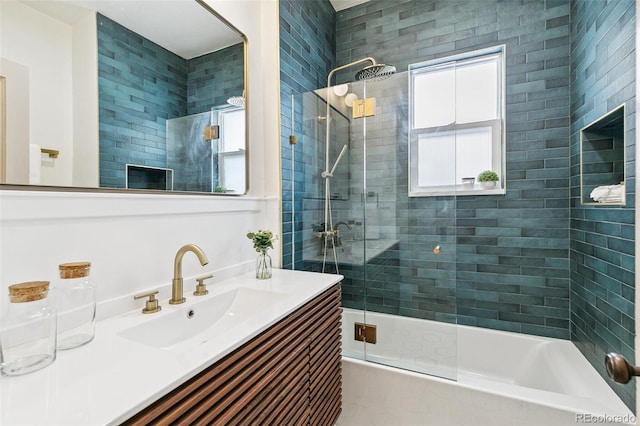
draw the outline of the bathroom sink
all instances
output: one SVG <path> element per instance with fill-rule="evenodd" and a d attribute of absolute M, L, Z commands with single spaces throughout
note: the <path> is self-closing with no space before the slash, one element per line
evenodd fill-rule
<path fill-rule="evenodd" d="M 206 343 L 209 337 L 215 337 L 216 330 L 227 330 L 258 314 L 261 310 L 266 309 L 272 304 L 283 299 L 286 295 L 281 293 L 244 287 L 240 287 L 218 295 L 208 296 L 200 302 L 182 307 L 170 313 L 160 312 L 157 317 L 143 323 L 124 330 L 118 334 L 122 337 L 155 348 L 169 349 L 191 339 L 197 340 L 199 344 Z"/>

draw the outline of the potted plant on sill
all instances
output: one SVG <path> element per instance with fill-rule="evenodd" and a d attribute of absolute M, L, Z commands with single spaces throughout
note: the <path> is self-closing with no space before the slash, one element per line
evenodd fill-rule
<path fill-rule="evenodd" d="M 499 179 L 497 173 L 491 170 L 485 170 L 478 175 L 478 180 L 480 184 L 483 189 L 491 189 L 495 188 L 496 184 Z"/>
<path fill-rule="evenodd" d="M 259 230 L 256 232 L 248 232 L 247 237 L 253 241 L 254 248 L 259 254 L 256 265 L 256 279 L 269 279 L 272 275 L 272 261 L 267 252 L 268 248 L 273 248 L 273 243 L 277 238 L 270 230 Z"/>

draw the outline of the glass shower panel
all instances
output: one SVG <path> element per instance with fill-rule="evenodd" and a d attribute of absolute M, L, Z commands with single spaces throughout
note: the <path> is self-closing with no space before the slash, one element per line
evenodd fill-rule
<path fill-rule="evenodd" d="M 302 261 L 294 257 L 293 263 L 296 269 L 320 272 L 343 274 L 342 292 L 344 338 L 343 351 L 345 355 L 364 358 L 364 342 L 353 339 L 355 323 L 364 323 L 364 247 L 363 218 L 356 219 L 353 214 L 354 205 L 359 206 L 361 189 L 354 194 L 352 176 L 362 176 L 363 157 L 354 157 L 351 147 L 350 110 L 344 102 L 344 96 L 339 96 L 330 88 L 294 95 L 292 101 L 293 107 L 294 127 L 297 143 L 291 146 L 291 158 L 296 159 L 291 166 L 293 179 L 289 184 L 292 191 L 293 221 L 292 246 L 303 248 L 293 250 L 295 257 L 301 252 Z M 321 236 L 326 228 L 337 232 L 333 238 L 326 239 Z M 302 212 L 295 211 L 295 206 L 302 205 Z M 327 110 L 327 96 L 330 105 Z M 331 226 L 324 226 L 329 220 Z"/>
<path fill-rule="evenodd" d="M 212 141 L 205 139 L 205 127 L 212 125 L 218 125 L 218 115 L 212 112 L 203 113 L 190 115 L 167 120 L 167 167 L 174 170 L 174 191 L 190 191 L 211 192 L 213 188 L 212 151 Z"/>
<path fill-rule="evenodd" d="M 409 197 L 408 181 L 409 105 L 407 72 L 396 74 L 384 80 L 353 83 L 351 89 L 360 99 L 375 99 L 375 115 L 367 117 L 352 119 L 352 155 L 363 160 L 362 175 L 352 177 L 352 181 L 360 180 L 359 205 L 354 208 L 355 215 L 364 219 L 364 241 L 365 323 L 375 325 L 377 333 L 376 344 L 365 344 L 365 358 L 370 361 L 455 380 L 457 375 L 456 285 L 455 196 L 427 197 Z M 453 162 L 449 167 L 455 169 Z"/>
<path fill-rule="evenodd" d="M 294 199 L 302 199 L 302 238 L 296 238 L 296 244 L 302 244 L 303 269 L 321 272 L 323 263 L 325 264 L 324 272 L 336 273 L 336 263 L 333 251 L 335 245 L 338 262 L 338 272 L 343 252 L 341 244 L 349 236 L 344 235 L 345 227 L 341 222 L 346 223 L 347 219 L 344 214 L 350 202 L 349 183 L 350 170 L 349 133 L 349 121 L 343 112 L 333 107 L 329 109 L 329 136 L 327 140 L 327 110 L 324 98 L 327 90 L 323 90 L 294 95 L 293 105 L 303 109 L 301 114 L 293 113 L 297 117 L 295 127 L 297 142 L 293 147 L 297 152 L 291 156 L 298 159 L 294 165 L 295 169 L 294 176 L 302 176 L 301 182 L 293 183 Z M 334 240 L 325 245 L 325 239 L 320 236 L 329 221 L 334 229 L 338 229 L 340 233 Z M 326 163 L 328 157 L 331 176 L 322 177 L 327 170 Z M 330 192 L 325 191 L 328 182 Z M 327 204 L 329 208 L 328 215 L 326 209 Z M 340 161 L 336 162 L 341 153 Z"/>
<path fill-rule="evenodd" d="M 432 197 L 410 197 L 408 188 L 409 104 L 407 72 L 380 81 L 351 83 L 336 90 L 332 87 L 294 95 L 292 115 L 297 144 L 290 145 L 292 180 L 283 183 L 291 192 L 293 224 L 292 243 L 296 248 L 293 263 L 295 269 L 342 274 L 343 338 L 343 355 L 456 380 L 457 366 L 456 294 L 455 195 Z M 375 99 L 375 115 L 354 119 L 352 105 L 369 98 Z M 336 233 L 328 247 L 321 235 L 328 228 Z M 326 227 L 327 216 L 332 226 Z M 449 167 L 456 168 L 455 161 Z"/>

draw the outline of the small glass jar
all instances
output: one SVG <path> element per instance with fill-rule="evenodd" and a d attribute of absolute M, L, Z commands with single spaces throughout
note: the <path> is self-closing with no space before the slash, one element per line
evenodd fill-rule
<path fill-rule="evenodd" d="M 60 279 L 56 287 L 56 304 L 58 315 L 58 340 L 57 345 L 60 350 L 75 348 L 91 341 L 95 335 L 95 326 L 96 304 L 95 286 L 90 279 L 90 261 L 59 264 Z"/>
<path fill-rule="evenodd" d="M 38 370 L 51 364 L 56 358 L 56 310 L 48 295 L 50 282 L 46 281 L 32 281 L 9 286 L 9 303 L 0 321 L 0 374 L 7 376 L 12 376 L 24 374 Z"/>

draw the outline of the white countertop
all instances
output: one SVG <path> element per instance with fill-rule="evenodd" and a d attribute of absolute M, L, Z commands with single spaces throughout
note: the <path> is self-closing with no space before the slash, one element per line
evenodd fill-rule
<path fill-rule="evenodd" d="M 273 278 L 266 280 L 256 280 L 253 273 L 218 282 L 212 281 L 208 286 L 210 294 L 201 298 L 195 297 L 186 292 L 187 302 L 181 305 L 169 305 L 166 300 L 159 300 L 163 310 L 155 314 L 144 315 L 138 310 L 101 321 L 96 324 L 96 336 L 93 341 L 82 347 L 58 352 L 56 361 L 51 365 L 33 373 L 14 377 L 0 377 L 0 424 L 4 426 L 17 425 L 92 425 L 119 424 L 237 348 L 342 279 L 340 275 L 273 269 Z M 226 332 L 219 333 L 214 340 L 184 353 L 146 346 L 118 335 L 120 331 L 199 302 L 203 299 L 238 288 L 243 287 L 286 293 L 287 297 L 277 301 L 267 308 Z"/>

